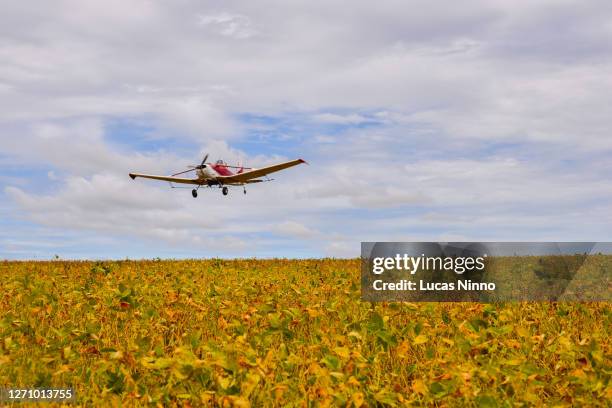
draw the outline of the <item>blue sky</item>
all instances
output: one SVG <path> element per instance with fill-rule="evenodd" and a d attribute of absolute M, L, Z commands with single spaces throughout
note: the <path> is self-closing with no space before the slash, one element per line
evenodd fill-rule
<path fill-rule="evenodd" d="M 248 2 L 182 2 L 180 7 L 157 1 L 87 3 L 66 1 L 56 5 L 22 3 L 3 7 L 0 79 L 0 259 L 100 258 L 281 257 L 359 256 L 360 241 L 609 241 L 612 224 L 612 148 L 610 107 L 612 91 L 612 6 L 607 2 L 489 2 L 475 0 L 464 2 L 461 12 L 447 8 L 446 2 L 381 2 L 373 11 L 370 3 L 356 1 L 348 11 L 343 2 L 272 2 L 257 6 Z M 246 196 L 237 188 L 224 198 L 217 189 L 202 192 L 196 201 L 187 190 L 171 189 L 164 183 L 127 178 L 130 171 L 170 174 L 199 161 L 203 154 L 256 167 L 302 156 L 310 163 L 275 175 L 275 181 L 250 187 Z"/>

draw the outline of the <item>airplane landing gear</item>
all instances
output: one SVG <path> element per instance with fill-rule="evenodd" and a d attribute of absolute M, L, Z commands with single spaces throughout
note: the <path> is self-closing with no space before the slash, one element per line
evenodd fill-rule
<path fill-rule="evenodd" d="M 222 189 L 222 193 L 224 196 L 228 194 L 228 188 L 224 186 Z"/>
<path fill-rule="evenodd" d="M 194 189 L 193 188 L 192 193 L 193 198 L 197 198 L 197 196 L 198 194 L 196 189 Z"/>

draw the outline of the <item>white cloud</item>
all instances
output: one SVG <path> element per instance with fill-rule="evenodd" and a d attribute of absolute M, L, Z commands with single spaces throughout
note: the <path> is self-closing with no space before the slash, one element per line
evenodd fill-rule
<path fill-rule="evenodd" d="M 220 205 L 209 205 L 204 210 L 193 200 L 188 201 L 168 191 L 150 188 L 142 184 L 135 183 L 127 178 L 113 175 L 95 175 L 91 179 L 79 178 L 69 178 L 64 188 L 52 195 L 41 195 L 30 193 L 16 187 L 7 187 L 4 192 L 27 214 L 29 219 L 45 227 L 65 228 L 78 231 L 90 231 L 124 237 L 131 236 L 176 248 L 184 245 L 189 249 L 204 248 L 208 251 L 213 250 L 240 251 L 251 248 L 243 239 L 226 233 L 222 226 L 226 218 Z"/>
<path fill-rule="evenodd" d="M 231 115 L 237 112 L 273 112 L 284 109 L 343 107 L 364 110 L 392 109 L 412 120 L 446 132 L 445 136 L 560 141 L 583 148 L 595 146 L 610 148 L 606 134 L 608 114 L 603 107 L 610 103 L 609 56 L 610 23 L 606 17 L 607 3 L 557 2 L 513 5 L 476 1 L 463 2 L 462 11 L 451 10 L 443 3 L 383 3 L 374 12 L 367 2 L 354 2 L 350 11 L 340 3 L 327 4 L 324 9 L 308 2 L 287 4 L 209 3 L 187 2 L 176 8 L 161 2 L 140 2 L 116 8 L 67 1 L 53 7 L 8 6 L 3 14 L 6 40 L 0 48 L 3 102 L 0 120 L 64 118 L 80 115 L 153 115 L 200 141 L 234 137 L 240 130 L 232 124 Z M 314 119 L 341 124 L 358 124 L 367 119 L 359 113 L 322 113 Z M 265 35 L 257 36 L 253 21 L 266 28 Z M 217 36 L 204 36 L 203 29 L 212 30 Z M 330 17 L 343 14 L 342 21 Z"/>
<path fill-rule="evenodd" d="M 332 241 L 326 246 L 325 251 L 325 256 L 339 258 L 354 258 L 360 256 L 360 250 L 353 242 L 341 241 Z"/>
<path fill-rule="evenodd" d="M 285 221 L 275 226 L 273 230 L 279 234 L 299 238 L 312 238 L 317 236 L 318 232 L 302 224 L 295 221 Z"/>
<path fill-rule="evenodd" d="M 34 222 L 54 228 L 151 239 L 195 247 L 226 248 L 256 253 L 253 235 L 274 231 L 291 240 L 310 242 L 317 253 L 352 254 L 361 238 L 473 237 L 486 229 L 491 237 L 555 236 L 572 240 L 586 225 L 591 235 L 601 237 L 612 221 L 606 214 L 610 197 L 605 186 L 610 176 L 612 80 L 610 2 L 488 2 L 477 0 L 463 2 L 460 10 L 442 2 L 380 2 L 375 9 L 366 1 L 342 2 L 183 2 L 180 7 L 161 1 L 86 3 L 68 0 L 52 4 L 10 3 L 0 17 L 0 166 L 22 169 L 43 168 L 51 185 L 38 196 L 35 190 L 42 182 L 37 174 L 3 175 L 0 179 L 16 208 L 7 217 L 16 218 L 16 211 Z M 195 202 L 186 191 L 165 191 L 165 185 L 127 179 L 126 173 L 134 170 L 164 174 L 195 162 L 204 153 L 257 167 L 305 154 L 312 166 L 286 171 L 273 183 L 249 187 L 249 195 L 226 200 L 214 191 L 203 192 Z M 198 145 L 192 154 L 164 149 L 134 153 L 129 140 L 110 142 L 105 125 L 112 118 L 147 118 L 162 133 L 180 144 Z M 243 113 L 295 119 L 296 137 L 284 128 L 274 144 L 265 133 L 277 130 L 274 123 L 260 126 L 261 139 L 244 140 L 247 127 L 240 119 Z M 364 124 L 374 125 L 337 134 L 320 128 L 330 125 L 357 127 Z"/>
<path fill-rule="evenodd" d="M 0 147 L 4 153 L 9 155 L 22 163 L 50 165 L 81 177 L 94 175 L 100 173 L 111 173 L 124 175 L 139 168 L 159 172 L 164 172 L 172 168 L 182 161 L 174 154 L 162 151 L 147 154 L 139 153 L 121 152 L 111 147 L 104 137 L 104 127 L 101 119 L 76 119 L 64 123 L 60 121 L 43 121 L 12 125 L 3 127 L 4 137 L 0 138 Z"/>
<path fill-rule="evenodd" d="M 355 125 L 360 124 L 371 121 L 367 118 L 361 115 L 355 114 L 349 114 L 345 115 L 328 113 L 323 113 L 314 115 L 314 119 L 321 122 L 328 123 L 348 125 Z"/>
<path fill-rule="evenodd" d="M 198 20 L 200 25 L 210 27 L 216 32 L 221 35 L 237 39 L 246 39 L 257 35 L 258 31 L 254 28 L 250 18 L 246 16 L 238 14 L 233 14 L 224 12 L 222 13 L 207 15 L 200 15 Z"/>

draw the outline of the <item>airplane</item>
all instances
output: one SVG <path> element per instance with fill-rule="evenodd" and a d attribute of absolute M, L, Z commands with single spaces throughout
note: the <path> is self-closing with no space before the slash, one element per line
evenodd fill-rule
<path fill-rule="evenodd" d="M 192 197 L 197 198 L 199 188 L 203 186 L 211 187 L 215 185 L 222 189 L 222 194 L 227 195 L 229 191 L 227 186 L 242 186 L 245 195 L 246 193 L 246 184 L 256 183 L 273 180 L 269 179 L 264 180 L 260 178 L 274 172 L 275 172 L 307 162 L 302 159 L 298 159 L 258 169 L 240 166 L 230 166 L 222 160 L 217 160 L 214 164 L 207 162 L 209 154 L 206 154 L 199 165 L 187 166 L 191 169 L 167 176 L 136 173 L 128 173 L 133 180 L 138 177 L 156 180 L 167 181 L 171 183 L 186 184 L 192 184 L 197 186 L 192 191 Z M 175 177 L 195 170 L 196 178 L 189 178 Z M 231 169 L 238 169 L 234 174 Z"/>

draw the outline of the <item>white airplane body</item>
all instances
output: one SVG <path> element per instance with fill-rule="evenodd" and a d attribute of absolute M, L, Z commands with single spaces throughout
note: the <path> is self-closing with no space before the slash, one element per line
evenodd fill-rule
<path fill-rule="evenodd" d="M 192 191 L 193 198 L 197 197 L 197 190 L 204 185 L 209 187 L 216 186 L 222 188 L 223 196 L 228 194 L 228 186 L 243 186 L 244 193 L 246 194 L 245 184 L 257 183 L 270 180 L 263 180 L 260 178 L 275 172 L 307 162 L 302 159 L 298 159 L 258 169 L 234 166 L 230 166 L 221 160 L 219 160 L 215 163 L 206 163 L 208 156 L 207 154 L 200 165 L 196 166 L 191 166 L 189 170 L 177 173 L 169 176 L 134 173 L 128 173 L 133 180 L 138 177 L 180 184 L 189 184 L 197 186 Z M 196 178 L 175 177 L 191 171 L 195 171 Z M 233 167 L 238 169 L 235 173 L 231 170 Z"/>

